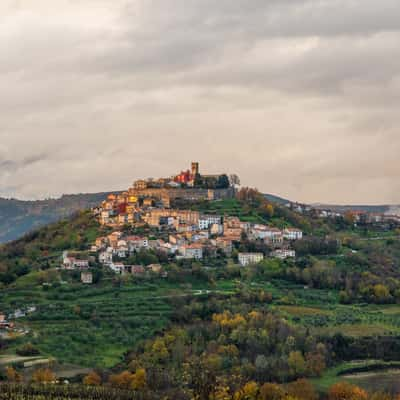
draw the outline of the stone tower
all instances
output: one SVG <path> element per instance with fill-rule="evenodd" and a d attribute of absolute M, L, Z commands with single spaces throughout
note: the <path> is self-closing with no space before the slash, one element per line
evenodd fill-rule
<path fill-rule="evenodd" d="M 197 176 L 199 173 L 199 163 L 197 162 L 192 162 L 191 165 L 191 172 L 193 177 Z"/>

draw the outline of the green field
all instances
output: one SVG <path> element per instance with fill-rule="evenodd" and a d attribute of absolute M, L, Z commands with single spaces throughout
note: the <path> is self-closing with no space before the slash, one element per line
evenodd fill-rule
<path fill-rule="evenodd" d="M 18 336 L 12 340 L 6 352 L 11 353 L 25 342 L 30 342 L 41 351 L 42 356 L 54 357 L 59 361 L 85 366 L 110 367 L 121 361 L 124 353 L 129 349 L 133 348 L 142 340 L 152 336 L 168 323 L 171 308 L 163 297 L 170 288 L 161 288 L 150 284 L 132 285 L 121 287 L 110 286 L 96 287 L 87 287 L 77 284 L 45 291 L 40 288 L 6 290 L 2 290 L 0 306 L 2 310 L 9 310 L 35 304 L 37 312 L 17 320 L 17 326 L 30 331 L 26 336 Z"/>
<path fill-rule="evenodd" d="M 342 305 L 338 303 L 337 292 L 331 291 L 309 289 L 282 281 L 258 282 L 245 283 L 237 280 L 219 280 L 213 285 L 199 282 L 191 285 L 170 284 L 166 282 L 114 285 L 110 283 L 99 286 L 84 286 L 80 284 L 71 284 L 47 290 L 37 286 L 2 290 L 0 308 L 7 311 L 31 305 L 37 306 L 37 311 L 25 318 L 17 320 L 17 326 L 29 330 L 27 335 L 14 338 L 7 349 L 7 354 L 14 354 L 15 349 L 29 341 L 41 351 L 42 357 L 53 357 L 61 362 L 90 367 L 110 367 L 121 361 L 124 353 L 135 346 L 143 340 L 151 337 L 168 325 L 171 309 L 169 298 L 188 294 L 197 295 L 211 293 L 222 293 L 231 295 L 245 287 L 249 290 L 261 288 L 273 294 L 273 302 L 269 307 L 294 324 L 309 328 L 314 334 L 332 335 L 339 332 L 349 336 L 363 336 L 400 334 L 400 305 Z M 29 275 L 21 279 L 29 280 Z"/>

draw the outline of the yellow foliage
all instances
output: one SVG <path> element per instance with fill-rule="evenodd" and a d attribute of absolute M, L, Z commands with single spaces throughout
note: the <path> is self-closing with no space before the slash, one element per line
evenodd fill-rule
<path fill-rule="evenodd" d="M 47 368 L 42 368 L 44 369 L 39 369 L 34 372 L 32 378 L 33 382 L 38 383 L 50 383 L 56 381 L 56 377 L 54 373 L 49 369 Z"/>
<path fill-rule="evenodd" d="M 83 383 L 86 385 L 93 386 L 100 386 L 102 382 L 101 378 L 96 372 L 92 371 L 83 379 Z"/>
<path fill-rule="evenodd" d="M 243 387 L 236 392 L 234 396 L 234 400 L 257 400 L 258 398 L 259 391 L 259 387 L 257 383 L 253 381 L 249 381 L 251 382 L 246 383 Z"/>
<path fill-rule="evenodd" d="M 246 324 L 246 320 L 242 315 L 238 314 L 236 314 L 232 315 L 229 311 L 226 311 L 221 314 L 214 314 L 213 317 L 213 322 L 218 323 L 221 327 L 225 327 L 229 329 L 234 329 L 238 327 L 239 326 L 244 325 Z"/>
<path fill-rule="evenodd" d="M 368 396 L 366 392 L 362 389 L 357 386 L 346 383 L 338 383 L 332 386 L 329 391 L 328 399 L 331 400 L 367 400 Z"/>
<path fill-rule="evenodd" d="M 283 400 L 285 396 L 285 393 L 283 389 L 279 385 L 272 383 L 266 383 L 261 387 L 260 392 L 259 399 L 262 400 Z"/>
<path fill-rule="evenodd" d="M 131 387 L 135 390 L 141 390 L 145 388 L 147 383 L 147 377 L 146 370 L 143 368 L 139 368 L 135 373 L 133 376 Z"/>
<path fill-rule="evenodd" d="M 119 374 L 115 374 L 110 376 L 109 378 L 109 382 L 111 386 L 124 389 L 129 389 L 132 387 L 133 383 L 134 374 L 133 374 L 128 371 L 124 371 Z"/>
<path fill-rule="evenodd" d="M 165 343 L 163 339 L 159 338 L 157 338 L 154 342 L 152 346 L 152 354 L 153 352 L 155 358 L 159 360 L 165 360 L 169 355 L 169 353 Z"/>
<path fill-rule="evenodd" d="M 22 376 L 12 367 L 6 367 L 6 372 L 7 380 L 11 382 L 21 382 L 22 380 Z"/>

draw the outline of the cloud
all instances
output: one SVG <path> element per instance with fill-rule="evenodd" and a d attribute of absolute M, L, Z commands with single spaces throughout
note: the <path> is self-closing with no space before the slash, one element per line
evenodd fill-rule
<path fill-rule="evenodd" d="M 83 0 L 79 2 L 38 0 L 33 7 L 28 1 L 8 1 L 0 4 L 0 76 L 2 117 L 0 124 L 0 195 L 37 198 L 69 192 L 126 188 L 136 177 L 170 175 L 195 159 L 200 161 L 203 169 L 213 171 L 232 171 L 241 175 L 243 183 L 302 201 L 357 202 L 400 202 L 398 178 L 400 173 L 397 158 L 400 146 L 397 130 L 400 81 L 400 27 L 398 20 L 400 5 L 395 0 L 269 0 L 238 1 L 184 0 Z"/>

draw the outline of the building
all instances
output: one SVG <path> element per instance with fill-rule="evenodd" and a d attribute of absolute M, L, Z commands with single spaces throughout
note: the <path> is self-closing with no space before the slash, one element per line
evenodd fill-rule
<path fill-rule="evenodd" d="M 113 256 L 112 252 L 106 251 L 104 251 L 99 253 L 99 263 L 104 264 L 111 264 L 113 260 Z"/>
<path fill-rule="evenodd" d="M 160 274 L 162 270 L 162 266 L 159 264 L 151 264 L 147 266 L 147 269 L 153 273 L 156 274 Z"/>
<path fill-rule="evenodd" d="M 199 212 L 195 211 L 187 210 L 179 210 L 159 209 L 155 209 L 147 213 L 143 218 L 146 223 L 151 226 L 158 227 L 160 226 L 160 221 L 162 218 L 162 222 L 165 222 L 165 218 L 172 218 L 176 219 L 179 224 L 187 224 L 194 225 L 198 226 L 199 220 Z"/>
<path fill-rule="evenodd" d="M 135 265 L 131 267 L 131 274 L 135 276 L 143 276 L 145 273 L 145 268 L 143 266 L 139 265 Z"/>
<path fill-rule="evenodd" d="M 85 284 L 92 284 L 93 282 L 93 276 L 92 272 L 86 271 L 85 272 L 81 272 L 81 282 Z"/>
<path fill-rule="evenodd" d="M 210 226 L 215 225 L 213 224 L 221 225 L 222 218 L 220 217 L 222 216 L 214 215 L 201 215 L 199 218 L 198 225 L 200 230 L 206 230 L 210 228 Z"/>
<path fill-rule="evenodd" d="M 118 274 L 122 274 L 121 275 L 125 273 L 125 265 L 122 263 L 111 263 L 109 266 L 111 270 Z"/>
<path fill-rule="evenodd" d="M 239 253 L 238 256 L 238 260 L 240 265 L 243 266 L 247 266 L 252 264 L 256 264 L 263 260 L 265 258 L 264 257 L 263 253 Z"/>
<path fill-rule="evenodd" d="M 69 253 L 65 251 L 63 254 L 63 261 L 62 268 L 67 270 L 84 269 L 90 268 L 89 267 L 89 261 L 87 260 L 83 260 L 72 257 L 67 254 Z"/>
<path fill-rule="evenodd" d="M 233 248 L 232 241 L 229 239 L 223 237 L 219 237 L 215 239 L 216 246 L 217 248 L 222 250 L 224 254 L 228 256 L 231 255 Z"/>
<path fill-rule="evenodd" d="M 283 232 L 283 237 L 288 240 L 298 240 L 302 239 L 303 235 L 303 233 L 301 230 L 294 228 L 285 228 Z"/>
<path fill-rule="evenodd" d="M 296 254 L 295 250 L 287 249 L 277 249 L 271 253 L 271 256 L 276 258 L 283 259 L 289 258 L 293 258 L 297 255 Z"/>
<path fill-rule="evenodd" d="M 125 240 L 128 246 L 129 252 L 132 253 L 143 248 L 146 249 L 149 245 L 148 238 L 144 237 L 134 236 L 129 236 L 125 238 Z"/>
<path fill-rule="evenodd" d="M 179 251 L 183 258 L 193 259 L 202 259 L 203 257 L 203 246 L 199 244 L 192 244 L 188 245 L 184 245 L 179 248 Z"/>

